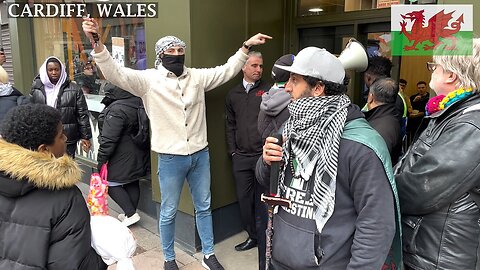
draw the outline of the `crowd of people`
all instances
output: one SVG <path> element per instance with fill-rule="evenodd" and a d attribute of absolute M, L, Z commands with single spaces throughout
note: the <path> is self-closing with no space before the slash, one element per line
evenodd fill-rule
<path fill-rule="evenodd" d="M 363 109 L 353 103 L 347 95 L 348 78 L 340 60 L 324 48 L 310 47 L 279 57 L 271 71 L 273 86 L 262 79 L 263 67 L 262 53 L 250 49 L 265 43 L 272 37 L 260 33 L 249 38 L 223 65 L 206 69 L 189 68 L 184 65 L 186 43 L 174 36 L 165 36 L 155 43 L 155 67 L 140 72 L 117 64 L 101 41 L 95 41 L 92 34 L 97 33 L 98 25 L 94 19 L 84 19 L 83 30 L 94 46 L 92 56 L 102 75 L 110 82 L 105 87 L 104 109 L 99 116 L 98 170 L 105 164 L 110 171 L 107 177 L 109 195 L 124 211 L 117 218 L 127 227 L 141 220 L 137 210 L 140 194 L 139 179 L 150 173 L 150 150 L 157 152 L 161 205 L 158 220 L 164 258 L 163 269 L 178 270 L 174 248 L 176 215 L 183 185 L 187 180 L 195 209 L 195 220 L 203 254 L 202 267 L 212 270 L 225 269 L 215 255 L 211 208 L 210 165 L 206 120 L 205 93 L 226 83 L 242 71 L 242 81 L 228 92 L 225 102 L 226 122 L 226 137 L 242 224 L 249 238 L 233 247 L 238 253 L 258 246 L 258 269 L 480 269 L 480 230 L 480 158 L 475 154 L 480 145 L 480 98 L 478 94 L 480 77 L 480 39 L 473 39 L 472 55 L 435 55 L 427 67 L 432 73 L 430 81 L 419 81 L 416 85 L 418 93 L 410 97 L 406 95 L 407 80 L 391 78 L 392 62 L 386 57 L 372 56 L 364 76 L 367 97 Z M 5 231 L 0 237 L 1 245 L 10 247 L 0 250 L 0 265 L 10 269 L 106 269 L 107 265 L 91 246 L 90 216 L 82 194 L 76 185 L 83 174 L 74 160 L 78 141 L 85 152 L 90 149 L 92 136 L 85 93 L 94 93 L 91 62 L 84 66 L 85 83 L 79 85 L 71 81 L 61 60 L 52 55 L 42 64 L 27 97 L 12 86 L 4 69 L 0 68 L 0 222 Z M 264 194 L 278 199 L 269 221 Z M 152 130 L 148 144 L 138 135 L 143 129 Z M 141 111 L 149 116 L 149 122 L 142 122 Z M 435 92 L 435 97 L 430 98 L 427 86 Z M 264 233 L 273 230 L 273 238 Z"/>

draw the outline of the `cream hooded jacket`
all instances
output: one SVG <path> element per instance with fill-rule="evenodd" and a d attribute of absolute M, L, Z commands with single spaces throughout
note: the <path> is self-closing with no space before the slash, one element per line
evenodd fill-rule
<path fill-rule="evenodd" d="M 102 52 L 92 54 L 106 79 L 123 89 L 141 98 L 151 123 L 152 134 L 151 139 L 152 150 L 158 153 L 181 155 L 189 155 L 207 147 L 207 133 L 205 99 L 205 92 L 213 89 L 225 83 L 236 75 L 241 69 L 247 59 L 247 55 L 239 50 L 223 65 L 212 68 L 205 68 L 201 69 L 185 67 L 183 73 L 178 77 L 159 64 L 158 69 L 136 70 L 124 67 L 114 61 L 105 48 Z"/>

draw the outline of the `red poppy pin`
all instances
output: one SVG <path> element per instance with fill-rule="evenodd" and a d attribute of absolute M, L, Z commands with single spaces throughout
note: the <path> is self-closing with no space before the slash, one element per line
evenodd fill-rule
<path fill-rule="evenodd" d="M 260 90 L 256 92 L 256 96 L 261 96 L 266 92 L 264 90 Z"/>

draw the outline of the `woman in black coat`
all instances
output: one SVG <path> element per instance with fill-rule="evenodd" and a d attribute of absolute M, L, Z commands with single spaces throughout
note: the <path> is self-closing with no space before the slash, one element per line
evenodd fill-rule
<path fill-rule="evenodd" d="M 61 121 L 61 117 L 58 111 L 45 105 L 32 104 L 15 107 L 9 112 L 2 123 L 0 145 L 0 248 L 0 268 L 9 270 L 58 269 L 83 269 L 88 270 L 107 269 L 106 265 L 91 246 L 90 215 L 81 192 L 76 186 L 81 177 L 81 171 L 77 164 L 68 156 L 64 156 L 66 140 Z"/>
<path fill-rule="evenodd" d="M 139 145 L 131 138 L 138 132 L 139 124 L 137 113 L 138 108 L 142 105 L 141 99 L 111 84 L 104 86 L 105 93 L 105 97 L 102 101 L 107 107 L 100 113 L 98 125 L 100 130 L 99 141 L 100 145 L 97 158 L 99 170 L 103 164 L 108 162 L 108 172 L 109 192 L 110 197 L 121 207 L 124 212 L 117 217 L 126 225 L 129 226 L 139 221 L 140 218 L 136 211 L 138 204 L 140 192 L 139 187 L 139 179 L 146 175 L 149 167 L 149 160 L 150 154 L 148 145 Z"/>
<path fill-rule="evenodd" d="M 78 85 L 70 81 L 66 73 L 64 64 L 57 58 L 52 56 L 47 58 L 40 68 L 38 76 L 34 79 L 31 91 L 31 103 L 46 104 L 59 110 L 61 114 L 64 131 L 67 137 L 67 152 L 70 156 L 74 157 L 76 150 L 77 141 L 81 140 L 84 152 L 90 148 L 90 140 L 92 136 L 87 105 L 83 92 Z"/>
<path fill-rule="evenodd" d="M 28 103 L 28 99 L 20 92 L 12 86 L 9 82 L 8 73 L 0 65 L 0 123 L 1 123 L 7 112 L 14 107 Z"/>

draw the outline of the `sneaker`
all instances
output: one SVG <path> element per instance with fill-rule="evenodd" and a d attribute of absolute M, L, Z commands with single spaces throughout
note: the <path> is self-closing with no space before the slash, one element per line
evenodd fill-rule
<path fill-rule="evenodd" d="M 164 270 L 179 270 L 178 266 L 175 261 L 176 260 L 173 260 L 169 261 L 165 261 L 164 264 Z"/>
<path fill-rule="evenodd" d="M 123 224 L 127 226 L 127 227 L 132 225 L 136 223 L 140 220 L 140 215 L 139 217 L 138 213 L 135 213 L 135 214 L 129 217 L 125 217 L 125 218 L 122 222 Z"/>
<path fill-rule="evenodd" d="M 212 270 L 224 270 L 223 266 L 219 263 L 215 255 L 213 254 L 209 256 L 207 260 L 206 256 L 205 255 L 202 261 L 202 265 L 205 269 Z"/>
<path fill-rule="evenodd" d="M 118 220 L 122 221 L 123 223 L 123 221 L 126 217 L 125 214 L 119 214 L 118 216 Z"/>

